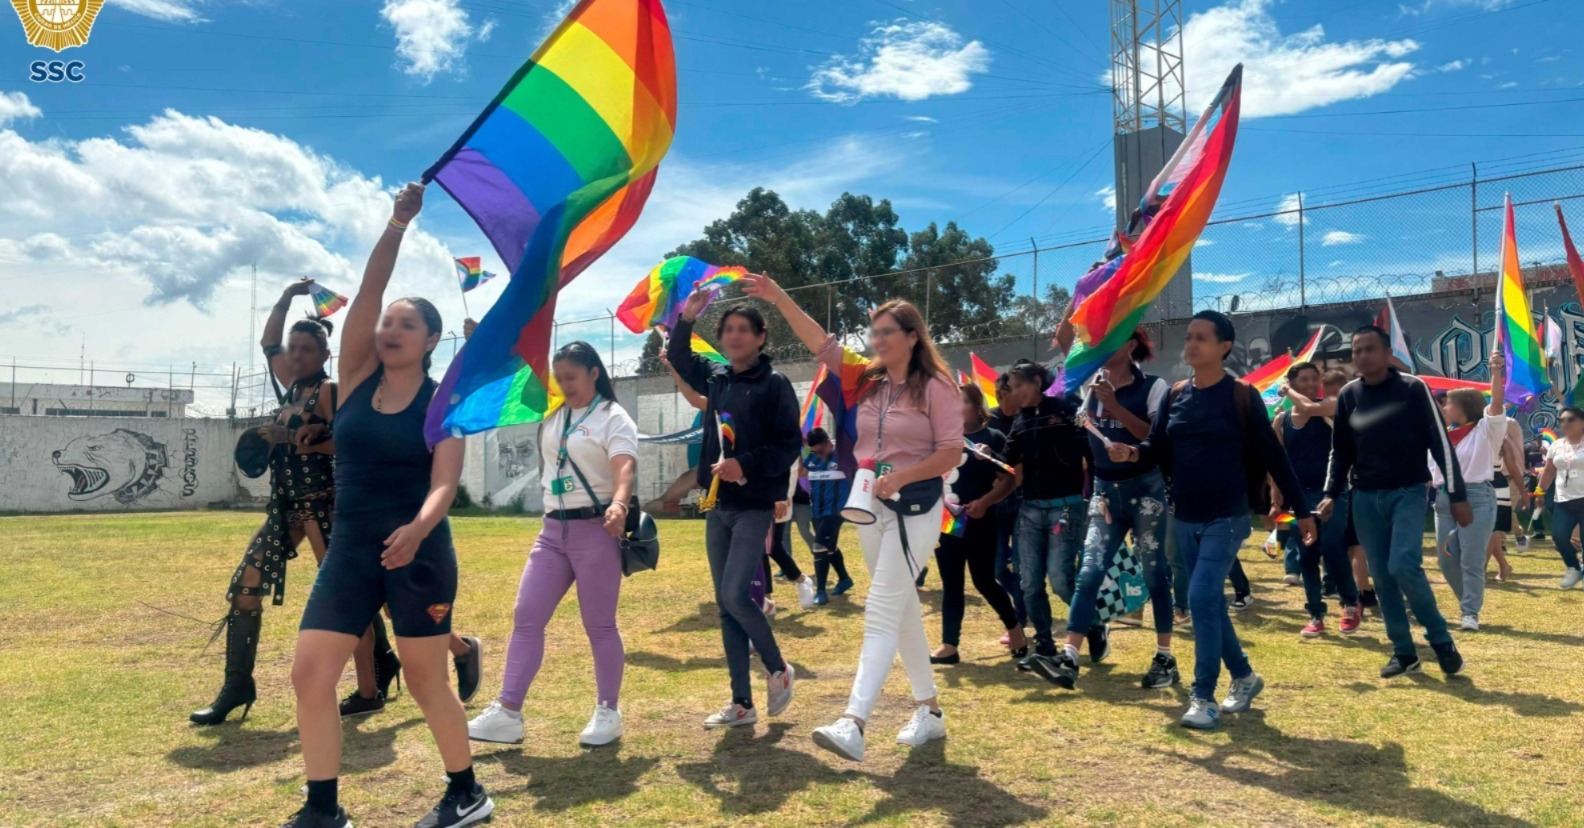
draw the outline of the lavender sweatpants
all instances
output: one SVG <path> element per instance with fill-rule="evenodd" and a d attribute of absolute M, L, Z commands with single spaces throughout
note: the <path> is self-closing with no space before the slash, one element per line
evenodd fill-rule
<path fill-rule="evenodd" d="M 508 645 L 500 702 L 509 708 L 519 709 L 543 661 L 545 628 L 564 595 L 575 582 L 582 621 L 593 652 L 598 701 L 616 710 L 624 669 L 624 647 L 616 621 L 616 610 L 622 579 L 619 541 L 606 532 L 598 519 L 572 521 L 546 520 L 522 575 L 515 606 L 514 626 Z"/>

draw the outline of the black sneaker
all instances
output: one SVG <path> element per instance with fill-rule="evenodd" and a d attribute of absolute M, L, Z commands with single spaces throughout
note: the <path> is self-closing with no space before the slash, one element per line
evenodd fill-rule
<path fill-rule="evenodd" d="M 467 794 L 447 793 L 436 808 L 416 824 L 416 828 L 451 828 L 473 824 L 489 819 L 495 806 L 481 784 L 475 784 L 473 790 Z"/>
<path fill-rule="evenodd" d="M 1360 606 L 1367 609 L 1378 608 L 1378 599 L 1375 590 L 1362 590 L 1360 593 Z"/>
<path fill-rule="evenodd" d="M 358 691 L 354 691 L 339 704 L 340 717 L 345 718 L 369 714 L 383 710 L 385 703 L 383 696 L 377 694 L 372 698 L 364 698 Z"/>
<path fill-rule="evenodd" d="M 1381 678 L 1392 678 L 1409 673 L 1421 672 L 1422 666 L 1420 659 L 1414 654 L 1407 655 L 1393 654 L 1387 664 L 1380 669 Z"/>
<path fill-rule="evenodd" d="M 1233 610 L 1239 612 L 1245 611 L 1252 607 L 1255 598 L 1250 594 L 1236 595 L 1230 605 Z"/>
<path fill-rule="evenodd" d="M 482 643 L 477 637 L 463 635 L 462 640 L 468 647 L 468 653 L 453 658 L 457 674 L 458 698 L 466 705 L 476 693 L 482 680 Z"/>
<path fill-rule="evenodd" d="M 337 806 L 336 814 L 327 814 L 304 806 L 285 823 L 281 828 L 352 828 L 352 824 L 344 808 Z"/>
<path fill-rule="evenodd" d="M 1053 657 L 1045 656 L 1035 656 L 1030 665 L 1034 672 L 1057 686 L 1070 690 L 1075 688 L 1076 680 L 1079 674 L 1079 664 L 1065 651 Z"/>
<path fill-rule="evenodd" d="M 1169 687 L 1180 683 L 1181 678 L 1175 657 L 1162 653 L 1156 653 L 1147 672 L 1142 681 L 1142 688 L 1147 689 L 1157 689 Z"/>
<path fill-rule="evenodd" d="M 1099 664 L 1109 655 L 1109 624 L 1103 624 L 1098 626 L 1091 626 L 1086 635 L 1088 649 L 1092 664 Z"/>
<path fill-rule="evenodd" d="M 1445 675 L 1455 675 L 1461 671 L 1464 665 L 1464 660 L 1453 642 L 1449 641 L 1445 644 L 1439 645 L 1432 645 L 1440 667 Z"/>
<path fill-rule="evenodd" d="M 1054 648 L 1044 648 L 1036 646 L 1034 652 L 1023 657 L 1017 661 L 1017 669 L 1021 672 L 1033 672 L 1035 660 L 1043 657 L 1049 659 L 1055 658 L 1058 653 Z"/>

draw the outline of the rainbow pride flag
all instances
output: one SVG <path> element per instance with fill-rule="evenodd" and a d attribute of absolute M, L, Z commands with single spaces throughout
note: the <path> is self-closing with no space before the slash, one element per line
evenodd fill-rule
<path fill-rule="evenodd" d="M 1538 435 L 1543 448 L 1548 448 L 1559 438 L 1557 433 L 1553 428 L 1543 428 L 1539 431 Z"/>
<path fill-rule="evenodd" d="M 970 358 L 973 371 L 973 380 L 983 393 L 987 407 L 994 411 L 999 405 L 996 390 L 996 383 L 1000 375 L 987 363 L 970 351 Z"/>
<path fill-rule="evenodd" d="M 1503 231 L 1500 260 L 1500 275 L 1496 301 L 1496 337 L 1505 357 L 1507 373 L 1505 387 L 1506 402 L 1522 407 L 1551 388 L 1543 345 L 1537 333 L 1523 285 L 1516 240 L 1514 216 L 1510 193 L 1505 198 Z"/>
<path fill-rule="evenodd" d="M 349 302 L 348 297 L 326 288 L 316 282 L 312 282 L 311 297 L 315 307 L 316 315 L 320 318 L 327 318 L 346 306 Z"/>
<path fill-rule="evenodd" d="M 946 504 L 942 511 L 942 517 L 941 534 L 956 537 L 963 537 L 966 531 L 968 519 L 962 507 Z"/>
<path fill-rule="evenodd" d="M 746 275 L 746 269 L 740 266 L 718 267 L 692 257 L 680 256 L 667 259 L 654 267 L 633 289 L 617 309 L 617 318 L 631 331 L 638 334 L 653 326 L 674 327 L 683 305 L 692 294 L 699 291 L 716 291 Z"/>
<path fill-rule="evenodd" d="M 735 431 L 732 417 L 728 412 L 719 411 L 720 423 L 720 435 L 722 442 L 722 450 L 724 451 L 727 446 L 735 447 Z"/>
<path fill-rule="evenodd" d="M 692 352 L 718 364 L 727 365 L 729 361 L 696 332 L 691 335 L 690 344 Z"/>
<path fill-rule="evenodd" d="M 831 413 L 835 427 L 836 456 L 839 469 L 853 475 L 857 468 L 857 462 L 854 453 L 857 437 L 857 402 L 864 387 L 863 375 L 871 361 L 843 346 L 843 353 L 838 372 L 821 371 L 822 380 L 816 383 L 817 395 Z"/>
<path fill-rule="evenodd" d="M 463 257 L 454 259 L 454 263 L 462 290 L 465 294 L 494 278 L 496 274 L 482 270 L 481 257 Z"/>
<path fill-rule="evenodd" d="M 1258 390 L 1271 416 L 1290 406 L 1290 402 L 1280 395 L 1280 390 L 1287 371 L 1295 364 L 1301 362 L 1312 362 L 1321 341 L 1328 326 L 1321 325 L 1299 351 L 1296 356 L 1290 352 L 1273 359 L 1242 377 L 1242 381 L 1253 386 Z"/>
<path fill-rule="evenodd" d="M 1123 345 L 1142 319 L 1147 307 L 1181 268 L 1210 217 L 1229 167 L 1239 123 L 1242 65 L 1236 66 L 1169 162 L 1151 184 L 1140 203 L 1139 214 L 1151 217 L 1135 240 L 1120 242 L 1127 251 L 1114 272 L 1075 308 L 1070 321 L 1077 336 L 1072 350 L 1066 357 L 1063 393 L 1076 392 Z"/>
<path fill-rule="evenodd" d="M 539 421 L 563 401 L 549 370 L 549 352 L 557 294 L 628 232 L 641 213 L 672 140 L 676 120 L 677 84 L 670 28 L 660 0 L 581 0 L 459 139 L 422 178 L 439 184 L 471 215 L 512 273 L 507 288 L 446 372 L 429 411 L 425 429 L 427 442 L 512 424 Z"/>
<path fill-rule="evenodd" d="M 801 426 L 801 433 L 805 436 L 814 429 L 820 427 L 823 420 L 823 409 L 818 394 L 818 390 L 828 376 L 828 370 L 822 365 L 819 369 L 802 404 L 800 420 Z M 807 449 L 805 445 L 805 454 Z"/>
<path fill-rule="evenodd" d="M 1584 299 L 1584 259 L 1580 255 L 1573 242 L 1559 202 L 1554 204 L 1561 233 L 1567 266 L 1578 295 Z M 1584 377 L 1571 365 L 1564 362 L 1562 368 L 1562 382 L 1571 383 L 1568 399 L 1572 406 L 1584 406 Z"/>

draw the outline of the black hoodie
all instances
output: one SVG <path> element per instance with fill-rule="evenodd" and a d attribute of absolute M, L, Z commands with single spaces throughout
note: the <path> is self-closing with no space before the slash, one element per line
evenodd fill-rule
<path fill-rule="evenodd" d="M 758 362 L 742 373 L 691 352 L 692 322 L 680 319 L 671 333 L 667 353 L 672 366 L 689 386 L 709 399 L 704 416 L 704 438 L 697 475 L 698 485 L 707 489 L 713 478 L 711 468 L 722 456 L 715 422 L 717 412 L 727 413 L 736 438 L 725 456 L 738 460 L 746 477 L 743 485 L 722 482 L 718 490 L 720 509 L 772 509 L 777 502 L 786 499 L 792 465 L 801 454 L 802 440 L 799 424 L 799 402 L 788 378 L 772 369 L 769 356 L 761 355 Z"/>

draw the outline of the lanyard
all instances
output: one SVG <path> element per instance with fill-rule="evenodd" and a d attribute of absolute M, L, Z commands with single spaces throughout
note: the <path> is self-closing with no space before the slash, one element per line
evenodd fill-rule
<path fill-rule="evenodd" d="M 899 388 L 889 391 L 889 398 L 879 414 L 877 432 L 877 447 L 876 452 L 877 456 L 883 452 L 884 446 L 884 432 L 885 422 L 892 408 L 898 400 L 903 389 Z M 886 381 L 888 389 L 893 385 L 888 377 Z"/>
<path fill-rule="evenodd" d="M 574 424 L 571 419 L 572 409 L 568 408 L 563 424 L 558 453 L 558 462 L 557 469 L 558 473 L 563 470 L 568 459 L 568 451 L 567 446 L 570 435 L 594 412 L 601 399 L 600 395 L 596 394 L 586 410 Z"/>

